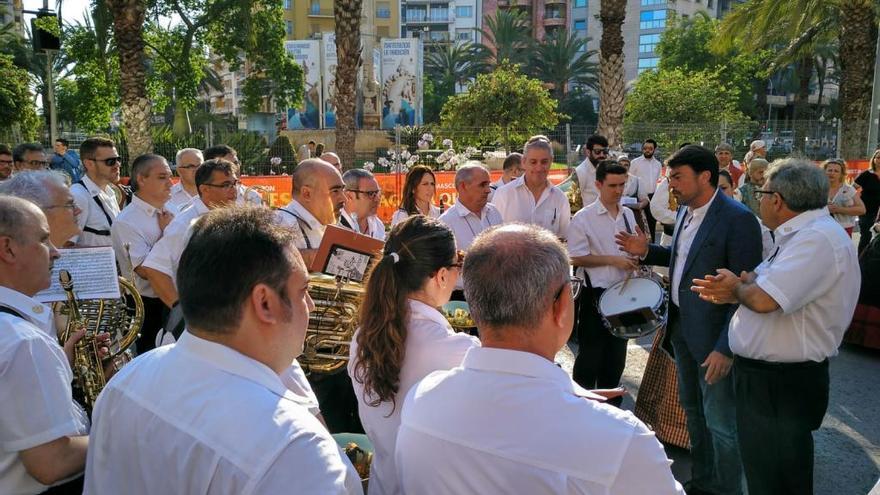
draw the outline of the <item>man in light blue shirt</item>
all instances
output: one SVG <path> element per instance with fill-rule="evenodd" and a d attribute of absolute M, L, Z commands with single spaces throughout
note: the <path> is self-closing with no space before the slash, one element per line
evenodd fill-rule
<path fill-rule="evenodd" d="M 81 180 L 83 174 L 80 159 L 77 153 L 73 150 L 69 148 L 69 142 L 65 139 L 61 138 L 57 138 L 54 143 L 54 153 L 51 158 L 50 169 L 62 171 L 70 176 L 73 183 Z"/>

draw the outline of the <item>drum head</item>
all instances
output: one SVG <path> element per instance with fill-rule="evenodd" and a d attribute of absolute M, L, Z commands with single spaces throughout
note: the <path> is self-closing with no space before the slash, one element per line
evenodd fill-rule
<path fill-rule="evenodd" d="M 622 281 L 606 289 L 599 301 L 599 310 L 602 315 L 615 315 L 632 311 L 642 308 L 658 309 L 664 299 L 663 289 L 659 283 L 649 278 L 631 278 L 628 282 Z M 622 286 L 624 290 L 621 292 Z"/>

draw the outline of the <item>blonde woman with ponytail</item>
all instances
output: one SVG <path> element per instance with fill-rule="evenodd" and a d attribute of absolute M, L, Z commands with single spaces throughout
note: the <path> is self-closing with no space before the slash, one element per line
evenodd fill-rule
<path fill-rule="evenodd" d="M 460 275 L 462 257 L 457 252 L 452 231 L 443 224 L 429 217 L 417 215 L 408 218 L 393 228 L 386 242 L 381 260 L 374 265 L 370 274 L 360 312 L 360 326 L 353 338 L 348 369 L 358 399 L 360 419 L 375 449 L 371 470 L 369 493 L 391 495 L 401 493 L 394 458 L 394 450 L 400 422 L 400 407 L 407 392 L 415 384 L 433 371 L 450 369 L 459 365 L 468 349 L 480 344 L 476 338 L 463 334 L 456 334 L 438 308 L 447 302 Z"/>

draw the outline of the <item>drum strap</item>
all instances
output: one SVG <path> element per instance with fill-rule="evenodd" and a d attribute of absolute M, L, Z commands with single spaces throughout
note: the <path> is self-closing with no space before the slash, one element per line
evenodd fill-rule
<path fill-rule="evenodd" d="M 99 197 L 98 195 L 94 195 L 92 198 L 106 218 L 108 222 L 108 225 L 112 226 L 113 221 Z M 82 230 L 96 235 L 105 236 L 110 236 L 110 230 L 100 229 L 96 229 L 85 225 Z M 80 185 L 90 194 L 91 194 L 82 180 L 81 180 L 74 183 L 73 185 Z"/>
<path fill-rule="evenodd" d="M 297 214 L 283 208 L 278 209 L 294 217 L 300 230 L 306 244 L 306 249 L 310 250 L 313 249 L 309 238 L 303 226 L 304 223 L 311 231 L 311 227 L 309 227 L 307 222 L 298 215 Z"/>

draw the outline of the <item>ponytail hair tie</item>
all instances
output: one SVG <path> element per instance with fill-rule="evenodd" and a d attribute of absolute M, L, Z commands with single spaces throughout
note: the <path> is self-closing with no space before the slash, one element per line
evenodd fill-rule
<path fill-rule="evenodd" d="M 400 259 L 399 255 L 395 252 L 391 252 L 388 256 L 392 259 L 394 264 L 398 263 Z"/>

